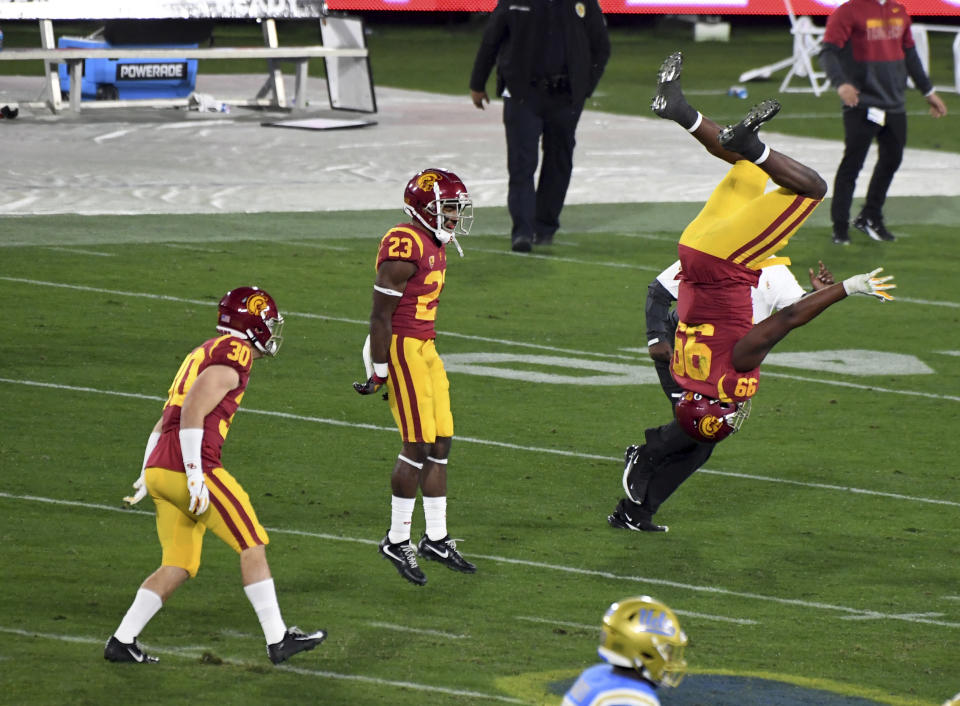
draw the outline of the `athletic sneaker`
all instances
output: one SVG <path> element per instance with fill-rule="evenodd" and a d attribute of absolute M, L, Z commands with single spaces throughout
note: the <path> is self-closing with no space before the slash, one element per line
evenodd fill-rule
<path fill-rule="evenodd" d="M 878 241 L 893 242 L 896 238 L 885 226 L 882 217 L 878 218 L 872 218 L 865 216 L 862 213 L 853 220 L 853 226 L 866 234 L 871 238 Z"/>
<path fill-rule="evenodd" d="M 456 542 L 448 535 L 437 541 L 430 540 L 425 534 L 418 544 L 417 551 L 421 558 L 441 562 L 450 569 L 466 573 L 476 573 L 476 565 L 465 560 L 456 548 Z"/>
<path fill-rule="evenodd" d="M 611 527 L 636 531 L 651 532 L 666 532 L 670 529 L 665 525 L 657 525 L 652 522 L 652 515 L 643 511 L 638 511 L 634 510 L 632 516 L 628 505 L 628 501 L 621 499 L 612 514 L 608 515 L 607 520 Z"/>
<path fill-rule="evenodd" d="M 654 470 L 651 459 L 645 452 L 645 446 L 632 445 L 626 448 L 624 456 L 624 469 L 622 479 L 622 485 L 628 499 L 638 504 L 642 504 L 646 495 L 646 490 Z"/>
<path fill-rule="evenodd" d="M 122 663 L 155 663 L 159 661 L 158 658 L 149 655 L 143 652 L 137 644 L 136 639 L 131 643 L 122 643 L 115 636 L 111 636 L 107 642 L 104 649 L 104 657 L 107 661 Z"/>
<path fill-rule="evenodd" d="M 389 532 L 379 544 L 379 552 L 386 558 L 391 561 L 402 577 L 413 583 L 421 586 L 427 583 L 427 579 L 420 569 L 417 561 L 416 552 L 409 540 L 396 543 L 389 543 Z"/>
<path fill-rule="evenodd" d="M 718 135 L 718 140 L 722 147 L 730 151 L 738 153 L 751 161 L 760 157 L 763 151 L 763 146 L 758 137 L 757 132 L 762 124 L 772 119 L 779 111 L 781 107 L 778 101 L 770 99 L 762 102 L 752 107 L 745 117 L 737 124 L 725 127 Z"/>
<path fill-rule="evenodd" d="M 834 244 L 843 245 L 850 245 L 851 241 L 847 227 L 842 228 L 834 226 L 833 230 L 832 241 Z"/>
<path fill-rule="evenodd" d="M 680 82 L 680 76 L 682 68 L 682 52 L 675 52 L 664 60 L 659 69 L 657 77 L 657 90 L 651 102 L 651 110 L 661 118 L 673 120 L 685 128 L 691 128 L 696 121 L 697 111 L 688 104 L 683 94 Z"/>
<path fill-rule="evenodd" d="M 267 645 L 268 656 L 273 664 L 279 664 L 299 652 L 311 650 L 324 641 L 327 635 L 326 631 L 321 629 L 309 634 L 305 633 L 297 627 L 288 627 L 281 641 Z"/>

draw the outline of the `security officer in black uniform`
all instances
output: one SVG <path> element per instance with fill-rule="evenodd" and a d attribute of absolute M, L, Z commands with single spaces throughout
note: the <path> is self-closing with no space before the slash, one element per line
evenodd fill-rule
<path fill-rule="evenodd" d="M 497 65 L 497 95 L 503 97 L 509 179 L 508 206 L 513 223 L 511 235 L 512 249 L 517 252 L 529 252 L 533 244 L 551 244 L 557 228 L 572 170 L 576 127 L 586 99 L 592 94 L 603 72 L 610 53 L 606 24 L 597 0 L 499 0 L 488 21 L 475 61 L 470 80 L 471 98 L 476 107 L 482 109 L 489 100 L 485 86 L 493 65 Z M 538 186 L 533 187 L 541 135 L 543 155 Z"/>

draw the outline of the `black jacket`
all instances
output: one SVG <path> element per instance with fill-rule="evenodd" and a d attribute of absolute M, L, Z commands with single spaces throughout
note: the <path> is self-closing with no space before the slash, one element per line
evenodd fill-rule
<path fill-rule="evenodd" d="M 498 0 L 498 4 L 490 16 L 475 61 L 470 80 L 470 90 L 483 92 L 492 67 L 497 64 L 497 81 L 496 94 L 501 96 L 506 86 L 513 98 L 524 99 L 533 89 L 534 73 L 537 61 L 542 53 L 543 30 L 547 22 L 545 0 Z M 571 93 L 574 100 L 581 102 L 591 95 L 600 79 L 610 54 L 610 45 L 605 22 L 597 0 L 552 0 L 561 3 L 560 19 L 565 39 L 566 56 Z"/>

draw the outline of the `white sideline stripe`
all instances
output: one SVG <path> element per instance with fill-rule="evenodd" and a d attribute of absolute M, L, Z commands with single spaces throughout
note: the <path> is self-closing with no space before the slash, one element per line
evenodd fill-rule
<path fill-rule="evenodd" d="M 730 590 L 714 586 L 704 586 L 642 576 L 619 575 L 610 572 L 579 568 L 521 559 L 515 559 L 494 555 L 470 554 L 472 558 L 584 576 L 636 583 L 660 585 L 679 589 L 755 600 L 790 606 L 840 612 L 855 616 L 928 624 L 946 627 L 960 628 L 960 622 L 939 621 L 907 614 L 888 614 L 873 610 L 852 608 L 844 606 L 764 595 L 755 593 Z M 153 516 L 153 512 L 85 502 L 12 494 L 0 491 L 0 498 L 41 502 L 59 505 L 142 515 Z M 378 543 L 374 540 L 298 530 L 265 527 L 268 532 L 293 535 L 327 540 L 374 545 Z"/>
<path fill-rule="evenodd" d="M 954 501 L 920 497 L 853 487 L 809 482 L 701 468 L 699 473 L 750 480 L 754 480 L 827 490 L 834 490 L 858 494 L 935 504 L 960 507 L 960 502 Z M 621 457 L 615 457 L 549 448 L 528 446 L 464 436 L 457 436 L 457 441 L 514 450 L 592 460 L 621 461 Z M 396 427 L 389 427 L 365 423 L 353 422 L 281 412 L 244 408 L 240 408 L 239 412 L 352 428 L 379 431 L 396 432 Z M 154 401 L 165 401 L 165 397 L 115 391 L 101 390 L 94 388 L 4 378 L 0 378 L 0 383 L 5 383 L 81 392 L 87 392 Z"/>
<path fill-rule="evenodd" d="M 516 704 L 528 703 L 518 699 L 488 693 L 434 686 L 413 682 L 389 680 L 361 675 L 347 674 L 282 665 L 274 665 L 271 669 L 284 671 L 303 675 L 401 688 L 406 688 L 426 692 L 490 700 Z M 105 645 L 106 639 L 100 638 L 42 633 L 0 626 L 0 632 L 28 637 L 75 643 Z M 165 649 L 144 643 L 140 643 L 149 653 L 194 659 L 198 651 L 213 651 L 213 648 L 197 647 L 190 648 L 189 652 L 182 649 Z M 263 668 L 263 663 L 224 657 L 224 664 L 251 669 Z"/>
<path fill-rule="evenodd" d="M 480 253 L 499 255 L 510 257 L 520 257 L 526 259 L 539 259 L 548 260 L 554 262 L 565 262 L 575 264 L 589 265 L 625 269 L 639 270 L 660 273 L 663 268 L 630 263 L 616 262 L 595 261 L 551 255 L 541 255 L 528 252 L 526 253 L 518 253 L 505 250 L 480 248 L 471 246 L 469 251 L 482 252 Z"/>
<path fill-rule="evenodd" d="M 44 246 L 44 249 L 71 253 L 105 257 L 112 257 L 117 255 L 114 253 L 107 253 L 76 248 L 72 248 L 59 246 Z"/>
<path fill-rule="evenodd" d="M 704 619 L 743 625 L 757 625 L 761 622 L 751 619 L 743 619 L 686 611 L 677 610 L 673 609 L 674 614 Z M 566 626 L 588 630 L 597 630 L 599 626 L 595 624 L 590 625 L 557 620 L 540 618 L 531 616 L 515 616 L 516 619 L 531 622 Z"/>
<path fill-rule="evenodd" d="M 653 364 L 642 358 L 638 361 L 638 356 L 602 353 L 594 351 L 584 351 L 474 335 L 470 335 L 447 331 L 441 334 L 439 338 L 450 337 L 524 348 L 557 352 L 574 355 L 634 361 Z M 4 276 L 0 276 L 0 280 L 36 285 L 103 293 L 121 296 L 137 297 L 193 304 L 203 306 L 214 306 L 213 302 L 197 300 L 179 297 L 117 290 Z M 765 372 L 767 377 L 778 377 L 835 386 L 846 387 L 871 391 L 954 401 L 960 401 L 960 397 L 956 396 L 905 390 L 897 390 L 841 381 L 790 375 L 785 373 Z M 285 312 L 290 316 L 368 326 L 370 321 L 298 312 Z M 960 307 L 960 305 L 949 302 L 927 302 L 920 300 L 913 300 L 919 303 Z"/>
<path fill-rule="evenodd" d="M 367 624 L 373 627 L 377 627 L 389 630 L 449 638 L 452 639 L 464 639 L 468 635 L 456 634 L 437 630 L 413 628 L 406 626 L 382 622 L 370 621 Z"/>

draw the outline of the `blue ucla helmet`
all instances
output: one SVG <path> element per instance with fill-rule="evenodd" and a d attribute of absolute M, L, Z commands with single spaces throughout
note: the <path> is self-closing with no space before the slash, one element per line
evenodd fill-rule
<path fill-rule="evenodd" d="M 613 665 L 633 669 L 639 672 L 642 677 L 656 686 L 678 686 L 686 671 L 687 665 L 683 655 L 688 640 L 672 610 L 663 603 L 649 596 L 639 596 L 624 599 L 612 604 L 603 616 L 601 640 L 597 653 L 603 660 Z"/>

